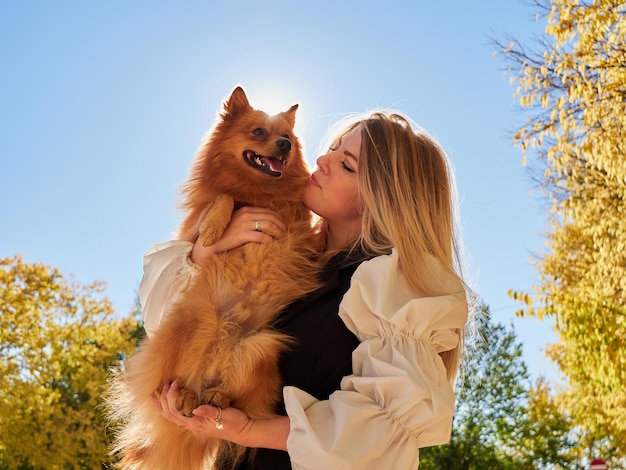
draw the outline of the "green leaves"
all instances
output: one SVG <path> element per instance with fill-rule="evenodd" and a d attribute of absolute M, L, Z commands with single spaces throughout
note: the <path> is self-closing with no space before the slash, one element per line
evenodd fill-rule
<path fill-rule="evenodd" d="M 526 366 L 522 358 L 522 345 L 518 343 L 513 330 L 491 322 L 487 308 L 483 307 L 477 314 L 477 335 L 469 340 L 464 356 L 463 379 L 457 386 L 457 400 L 451 441 L 448 445 L 421 450 L 420 469 L 504 469 L 567 468 L 572 468 L 573 458 L 570 454 L 573 443 L 570 439 L 571 423 L 554 399 L 547 385 L 541 379 L 533 389 Z"/>

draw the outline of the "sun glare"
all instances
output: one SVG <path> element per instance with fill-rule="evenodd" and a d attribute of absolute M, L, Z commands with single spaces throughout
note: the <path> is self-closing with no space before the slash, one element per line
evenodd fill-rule
<path fill-rule="evenodd" d="M 283 87 L 256 85 L 258 86 L 244 86 L 251 105 L 255 108 L 272 115 L 285 111 L 295 104 L 301 104 L 301 99 L 298 98 L 294 92 Z"/>

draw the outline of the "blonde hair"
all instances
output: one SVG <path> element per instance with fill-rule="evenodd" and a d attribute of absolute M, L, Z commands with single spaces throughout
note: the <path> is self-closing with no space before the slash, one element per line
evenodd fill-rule
<path fill-rule="evenodd" d="M 447 156 L 437 141 L 409 119 L 398 112 L 390 110 L 380 110 L 350 117 L 350 123 L 343 122 L 343 131 L 336 135 L 333 145 L 352 129 L 362 126 L 362 138 L 358 170 L 360 203 L 362 207 L 362 231 L 354 245 L 369 255 L 389 254 L 394 247 L 397 253 L 400 269 L 409 284 L 419 295 L 430 296 L 449 294 L 465 295 L 469 290 L 463 281 L 459 231 L 457 221 L 457 199 L 453 172 Z M 440 354 L 446 368 L 449 382 L 454 382 L 459 366 L 463 334 L 459 331 L 460 344 L 457 348 Z"/>

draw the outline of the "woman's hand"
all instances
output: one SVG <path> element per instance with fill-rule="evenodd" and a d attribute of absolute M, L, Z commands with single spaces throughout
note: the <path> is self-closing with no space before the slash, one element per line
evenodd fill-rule
<path fill-rule="evenodd" d="M 221 410 L 217 407 L 206 405 L 200 406 L 193 411 L 194 417 L 185 417 L 176 409 L 176 395 L 178 388 L 178 381 L 176 380 L 170 385 L 164 386 L 162 390 L 154 394 L 153 399 L 154 404 L 164 418 L 177 425 L 213 438 L 224 439 L 242 445 L 246 445 L 246 439 L 255 421 L 236 408 L 228 408 Z"/>
<path fill-rule="evenodd" d="M 284 222 L 276 212 L 269 209 L 256 207 L 247 206 L 233 212 L 231 220 L 227 226 L 222 236 L 215 244 L 205 247 L 200 240 L 201 237 L 196 241 L 191 253 L 191 260 L 197 263 L 213 255 L 229 251 L 249 242 L 262 243 L 268 243 L 274 240 L 278 236 L 286 232 L 287 228 Z"/>
<path fill-rule="evenodd" d="M 175 405 L 176 392 L 178 388 L 178 381 L 176 380 L 170 385 L 164 386 L 162 390 L 154 394 L 153 399 L 154 405 L 165 418 L 175 424 L 205 435 L 212 438 L 217 438 L 233 442 L 239 445 L 247 447 L 258 447 L 282 450 L 287 451 L 287 439 L 290 429 L 290 424 L 288 416 L 276 416 L 272 418 L 257 420 L 251 418 L 241 411 L 232 407 L 221 409 L 208 405 L 201 405 L 193 411 L 194 416 L 189 418 L 180 414 Z"/>

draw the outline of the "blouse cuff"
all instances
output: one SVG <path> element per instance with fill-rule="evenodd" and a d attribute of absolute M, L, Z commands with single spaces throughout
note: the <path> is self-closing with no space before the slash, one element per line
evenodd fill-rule
<path fill-rule="evenodd" d="M 328 400 L 319 401 L 307 393 L 294 387 L 285 387 L 284 393 L 286 406 L 290 421 L 290 431 L 287 442 L 287 446 L 293 469 L 348 469 L 371 468 L 372 462 L 376 462 L 378 468 L 415 468 L 419 458 L 419 447 L 412 434 L 406 432 L 401 424 L 389 416 L 387 410 L 373 402 L 369 397 L 349 391 L 338 391 L 332 394 Z"/>

